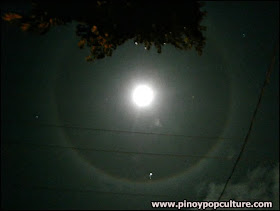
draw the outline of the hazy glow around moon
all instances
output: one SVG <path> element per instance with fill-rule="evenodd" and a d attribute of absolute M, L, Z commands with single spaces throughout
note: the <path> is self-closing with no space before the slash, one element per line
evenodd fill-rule
<path fill-rule="evenodd" d="M 140 107 L 145 107 L 149 105 L 152 101 L 154 97 L 154 95 L 153 90 L 149 87 L 145 85 L 139 85 L 134 89 L 132 97 L 135 104 Z"/>

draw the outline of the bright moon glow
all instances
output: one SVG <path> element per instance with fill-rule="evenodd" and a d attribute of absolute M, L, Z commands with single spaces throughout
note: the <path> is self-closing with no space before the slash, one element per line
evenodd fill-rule
<path fill-rule="evenodd" d="M 149 105 L 152 101 L 154 96 L 154 94 L 151 88 L 145 85 L 138 85 L 133 92 L 133 100 L 136 105 L 140 107 L 144 107 Z"/>

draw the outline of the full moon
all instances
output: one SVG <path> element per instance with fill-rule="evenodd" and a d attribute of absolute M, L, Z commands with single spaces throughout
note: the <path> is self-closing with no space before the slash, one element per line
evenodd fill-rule
<path fill-rule="evenodd" d="M 140 107 L 145 107 L 151 104 L 152 101 L 154 97 L 154 94 L 152 89 L 146 85 L 139 85 L 134 89 L 132 97 L 135 104 Z"/>

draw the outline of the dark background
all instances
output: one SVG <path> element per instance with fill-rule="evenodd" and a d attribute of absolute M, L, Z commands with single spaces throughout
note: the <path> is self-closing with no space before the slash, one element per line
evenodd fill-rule
<path fill-rule="evenodd" d="M 202 24 L 207 26 L 206 37 L 206 46 L 201 57 L 194 51 L 180 51 L 171 46 L 164 46 L 162 53 L 157 55 L 155 48 L 147 52 L 143 46 L 134 44 L 132 40 L 127 42 L 116 50 L 111 58 L 107 58 L 91 63 L 86 62 L 84 58 L 88 52 L 77 47 L 78 39 L 75 34 L 75 23 L 55 28 L 43 36 L 39 36 L 21 32 L 18 28 L 1 20 L 1 196 L 2 209 L 151 209 L 150 201 L 211 200 L 217 200 L 222 187 L 229 175 L 247 132 L 259 96 L 266 72 L 270 64 L 276 40 L 279 39 L 279 2 L 207 2 L 204 8 L 208 13 Z M 246 149 L 223 199 L 273 201 L 276 209 L 279 204 L 279 50 L 277 50 L 276 62 L 260 108 Z M 137 109 L 131 101 L 131 94 L 133 87 L 140 83 L 148 83 L 155 91 L 156 95 L 153 103 L 148 109 Z M 6 2 L 1 4 L 1 13 L 12 10 L 23 11 L 27 9 L 22 2 L 12 3 Z M 178 134 L 184 136 L 157 135 L 148 133 L 167 134 Z M 62 124 L 75 127 L 60 127 Z M 154 175 L 149 179 L 150 171 Z M 148 134 L 133 133 L 143 132 Z"/>

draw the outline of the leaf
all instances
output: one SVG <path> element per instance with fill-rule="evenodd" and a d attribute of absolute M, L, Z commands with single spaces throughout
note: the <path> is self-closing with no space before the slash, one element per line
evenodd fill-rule
<path fill-rule="evenodd" d="M 85 39 L 81 39 L 78 43 L 78 47 L 81 48 L 83 48 L 85 44 L 86 40 L 85 42 Z"/>
<path fill-rule="evenodd" d="M 94 25 L 91 29 L 92 34 L 93 33 L 97 32 L 97 26 Z"/>
<path fill-rule="evenodd" d="M 38 26 L 39 29 L 43 29 L 48 27 L 49 23 L 40 23 Z"/>
<path fill-rule="evenodd" d="M 93 61 L 93 59 L 91 55 L 90 55 L 85 58 L 87 62 L 88 61 Z"/>
<path fill-rule="evenodd" d="M 2 18 L 6 21 L 10 21 L 20 19 L 23 17 L 21 15 L 14 13 L 6 13 Z"/>
<path fill-rule="evenodd" d="M 23 23 L 21 26 L 22 31 L 26 31 L 30 28 L 30 24 L 28 23 Z"/>

